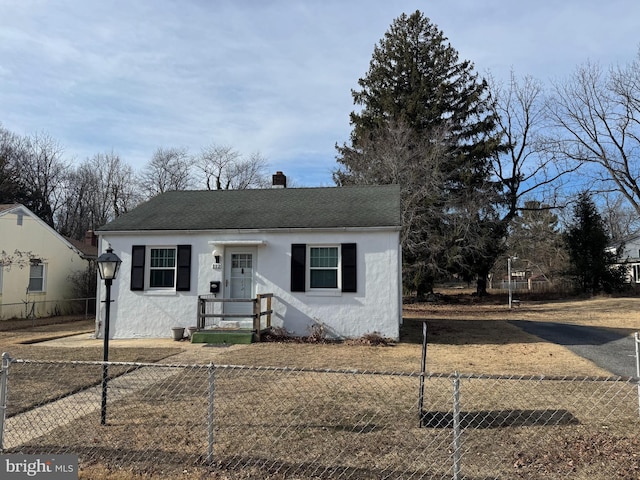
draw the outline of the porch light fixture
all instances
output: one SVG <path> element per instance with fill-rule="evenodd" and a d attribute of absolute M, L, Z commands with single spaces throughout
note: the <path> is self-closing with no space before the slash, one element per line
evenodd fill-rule
<path fill-rule="evenodd" d="M 214 269 L 220 269 L 221 265 L 221 255 L 219 251 L 217 250 L 213 250 L 212 254 L 214 261 L 212 267 Z"/>
<path fill-rule="evenodd" d="M 122 261 L 113 251 L 110 244 L 106 252 L 100 255 L 97 259 L 98 268 L 101 280 L 104 280 L 106 289 L 105 310 L 104 336 L 103 357 L 102 397 L 101 416 L 101 425 L 106 425 L 107 388 L 108 376 L 108 359 L 109 337 L 110 306 L 111 300 L 111 285 L 117 274 Z"/>

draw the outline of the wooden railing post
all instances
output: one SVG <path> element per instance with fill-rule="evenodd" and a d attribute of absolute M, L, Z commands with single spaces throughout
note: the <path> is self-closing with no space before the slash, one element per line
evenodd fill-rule
<path fill-rule="evenodd" d="M 217 319 L 218 318 L 251 318 L 253 330 L 256 334 L 257 341 L 260 341 L 262 331 L 266 328 L 271 328 L 272 300 L 273 294 L 269 293 L 257 294 L 255 298 L 238 299 L 212 298 L 208 296 L 198 296 L 197 323 L 198 329 L 204 329 L 207 327 L 206 323 L 209 318 Z M 215 306 L 213 307 L 214 312 L 210 314 L 208 304 L 225 304 L 228 302 L 254 303 L 250 313 L 230 313 L 226 314 L 222 313 L 215 313 Z M 262 316 L 266 316 L 265 323 L 265 328 L 262 328 Z M 266 298 L 266 311 L 262 307 L 262 301 Z M 215 321 L 213 327 L 216 326 Z"/>
<path fill-rule="evenodd" d="M 260 341 L 260 320 L 261 314 L 260 316 L 261 310 L 261 295 L 257 293 L 255 301 L 254 299 L 253 320 L 254 330 L 256 334 L 257 341 Z"/>
<path fill-rule="evenodd" d="M 267 309 L 266 307 L 267 313 L 266 324 L 266 328 L 270 328 L 271 326 L 271 311 L 272 299 L 272 295 L 267 296 Z"/>
<path fill-rule="evenodd" d="M 198 297 L 198 302 L 197 324 L 198 329 L 204 329 L 204 323 L 205 319 L 204 314 L 206 313 L 205 310 L 206 303 L 204 298 Z"/>

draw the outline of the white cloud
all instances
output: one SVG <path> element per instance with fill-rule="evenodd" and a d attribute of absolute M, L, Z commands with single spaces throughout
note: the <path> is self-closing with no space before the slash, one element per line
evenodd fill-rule
<path fill-rule="evenodd" d="M 67 147 L 69 154 L 81 159 L 112 148 L 139 169 L 158 146 L 189 146 L 193 152 L 212 142 L 228 144 L 245 153 L 261 151 L 275 166 L 307 185 L 331 183 L 330 170 L 336 165 L 334 144 L 346 141 L 350 132 L 349 113 L 353 108 L 350 91 L 367 71 L 373 48 L 399 13 L 420 9 L 444 32 L 463 59 L 473 60 L 481 74 L 489 70 L 502 77 L 513 67 L 518 75 L 530 74 L 543 80 L 567 74 L 587 58 L 606 63 L 631 60 L 637 49 L 636 24 L 640 7 L 623 0 L 600 1 L 588 0 L 517 2 L 506 0 L 436 0 L 432 1 L 332 0 L 215 1 L 180 1 L 156 0 L 152 2 L 63 0 L 57 1 L 5 0 L 0 25 L 0 123 L 19 134 L 45 130 Z"/>

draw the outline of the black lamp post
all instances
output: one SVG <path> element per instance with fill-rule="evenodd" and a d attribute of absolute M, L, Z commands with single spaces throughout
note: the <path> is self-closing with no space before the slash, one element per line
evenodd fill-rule
<path fill-rule="evenodd" d="M 108 367 L 109 329 L 110 314 L 111 292 L 112 281 L 116 278 L 117 273 L 121 263 L 121 259 L 115 254 L 109 245 L 106 252 L 100 255 L 97 260 L 98 267 L 100 278 L 104 280 L 106 289 L 105 312 L 103 357 L 102 399 L 101 416 L 101 424 L 105 426 L 106 420 L 107 391 L 108 371 Z"/>

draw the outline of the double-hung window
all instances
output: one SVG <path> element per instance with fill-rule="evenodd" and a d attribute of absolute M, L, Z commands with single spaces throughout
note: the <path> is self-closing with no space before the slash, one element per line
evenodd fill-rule
<path fill-rule="evenodd" d="M 31 263 L 30 266 L 29 276 L 28 291 L 31 292 L 45 292 L 45 265 L 42 263 Z"/>
<path fill-rule="evenodd" d="M 345 292 L 357 292 L 357 249 L 355 243 L 344 243 L 332 245 L 323 245 L 291 244 L 291 291 L 315 293 L 319 295 L 333 295 Z"/>
<path fill-rule="evenodd" d="M 149 288 L 174 288 L 176 275 L 176 248 L 150 248 L 149 277 Z"/>
<path fill-rule="evenodd" d="M 338 246 L 309 246 L 309 289 L 337 289 L 339 286 L 339 250 Z"/>
<path fill-rule="evenodd" d="M 157 290 L 189 291 L 191 283 L 191 245 L 161 246 L 132 245 L 131 258 L 131 274 L 130 289 L 134 291 Z"/>

